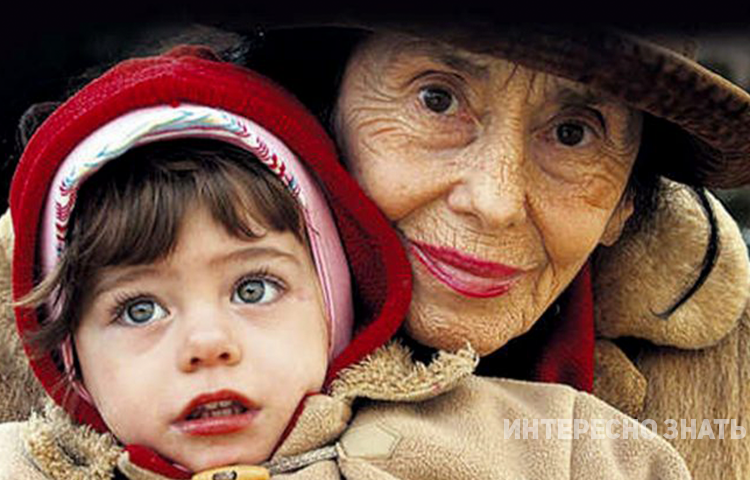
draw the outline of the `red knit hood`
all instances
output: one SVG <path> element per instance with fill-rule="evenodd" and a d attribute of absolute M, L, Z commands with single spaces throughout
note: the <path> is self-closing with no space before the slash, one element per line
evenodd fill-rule
<path fill-rule="evenodd" d="M 326 386 L 343 367 L 358 361 L 391 338 L 401 324 L 409 305 L 411 288 L 410 267 L 397 235 L 377 208 L 363 193 L 338 162 L 334 145 L 318 122 L 297 100 L 267 79 L 242 67 L 218 61 L 210 50 L 202 47 L 180 47 L 165 55 L 122 62 L 85 87 L 63 104 L 40 126 L 23 153 L 11 185 L 10 205 L 15 233 L 12 286 L 14 301 L 28 295 L 38 281 L 40 221 L 51 182 L 60 164 L 79 143 L 99 127 L 129 112 L 147 107 L 187 103 L 221 109 L 258 123 L 284 143 L 316 176 L 327 197 L 349 262 L 355 299 L 355 336 L 347 348 L 330 362 Z M 61 386 L 67 381 L 62 367 L 52 355 L 34 356 L 28 342 L 23 342 L 34 372 L 52 398 L 67 410 L 77 422 L 90 425 L 100 432 L 108 429 L 96 409 Z M 24 339 L 44 321 L 34 308 L 16 307 L 15 311 L 18 330 Z"/>

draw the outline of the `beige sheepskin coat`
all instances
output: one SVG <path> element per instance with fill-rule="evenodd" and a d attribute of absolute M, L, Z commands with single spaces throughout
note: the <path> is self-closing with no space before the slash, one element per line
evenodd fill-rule
<path fill-rule="evenodd" d="M 736 225 L 719 203 L 714 200 L 720 231 L 720 255 L 713 272 L 698 292 L 666 321 L 653 314 L 669 306 L 694 276 L 703 256 L 708 237 L 705 218 L 696 200 L 684 187 L 668 182 L 666 198 L 656 213 L 656 222 L 651 228 L 596 253 L 593 272 L 597 337 L 594 394 L 625 413 L 641 420 L 654 420 L 660 434 L 667 433 L 667 420 L 695 420 L 698 427 L 706 420 L 729 419 L 748 429 L 747 419 L 750 408 L 750 336 L 747 306 L 750 292 L 750 271 L 746 248 Z M 7 304 L 12 232 L 7 213 L 0 221 L 0 292 L 3 296 L 0 328 L 0 421 L 25 420 L 31 411 L 41 409 L 44 396 L 29 371 L 15 334 L 12 312 Z M 723 439 L 694 439 L 690 435 L 669 440 L 684 458 L 694 478 L 700 480 L 750 478 L 750 434 L 739 440 L 726 435 Z M 491 381 L 470 377 L 460 385 L 484 385 Z M 523 382 L 498 381 L 506 388 L 519 387 Z M 16 423 L 5 427 L 4 435 L 25 425 Z M 450 395 L 464 391 L 460 387 Z M 568 391 L 568 397 L 579 397 Z"/>
<path fill-rule="evenodd" d="M 377 351 L 362 362 L 343 371 L 332 386 L 331 394 L 308 397 L 297 424 L 266 467 L 274 478 L 294 480 L 378 479 L 493 480 L 604 479 L 684 480 L 691 478 L 685 463 L 673 447 L 657 435 L 595 397 L 560 385 L 483 378 L 470 375 L 479 359 L 468 349 L 452 354 L 443 353 L 427 367 L 412 362 L 408 349 L 393 343 Z M 22 479 L 35 480 L 95 480 L 112 478 L 115 469 L 131 480 L 167 480 L 163 476 L 135 465 L 109 435 L 95 434 L 85 427 L 73 426 L 59 407 L 49 407 L 44 416 L 34 416 L 30 421 L 0 424 L 0 480 Z M 620 436 L 628 419 L 633 428 L 626 439 L 611 439 L 602 432 L 576 434 L 552 424 L 548 435 L 544 427 L 526 436 L 504 433 L 505 419 L 595 419 L 612 422 L 611 432 Z M 352 403 L 356 398 L 363 402 L 352 418 Z"/>

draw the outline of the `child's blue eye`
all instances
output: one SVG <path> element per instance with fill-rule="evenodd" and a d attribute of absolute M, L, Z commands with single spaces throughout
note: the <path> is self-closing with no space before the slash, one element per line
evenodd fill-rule
<path fill-rule="evenodd" d="M 141 298 L 129 302 L 123 307 L 119 318 L 125 323 L 129 325 L 142 326 L 164 318 L 168 315 L 167 311 L 155 301 L 151 299 L 145 299 Z"/>
<path fill-rule="evenodd" d="M 281 287 L 276 283 L 268 279 L 254 277 L 243 280 L 236 286 L 232 296 L 232 302 L 238 303 L 253 304 L 267 303 L 277 299 L 281 292 Z"/>

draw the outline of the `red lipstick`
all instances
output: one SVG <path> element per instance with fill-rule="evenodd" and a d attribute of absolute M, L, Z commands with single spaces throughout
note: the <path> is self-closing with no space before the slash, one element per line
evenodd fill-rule
<path fill-rule="evenodd" d="M 253 421 L 260 409 L 242 394 L 229 390 L 222 390 L 216 392 L 200 395 L 191 400 L 172 425 L 186 435 L 200 436 L 221 435 L 237 432 L 249 426 Z"/>
<path fill-rule="evenodd" d="M 446 247 L 436 246 L 409 241 L 410 250 L 436 279 L 455 291 L 465 296 L 476 298 L 488 298 L 500 296 L 508 292 L 524 271 L 498 263 L 483 260 Z"/>

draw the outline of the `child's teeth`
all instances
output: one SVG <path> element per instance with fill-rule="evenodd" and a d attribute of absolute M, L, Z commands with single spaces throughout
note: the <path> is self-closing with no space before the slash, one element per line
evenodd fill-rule
<path fill-rule="evenodd" d="M 213 410 L 209 412 L 209 417 L 215 417 L 228 416 L 233 414 L 234 410 L 235 409 L 229 408 L 223 408 L 225 409 Z"/>
<path fill-rule="evenodd" d="M 232 401 L 221 401 L 219 402 L 212 402 L 201 406 L 196 409 L 195 413 L 190 416 L 192 418 L 209 418 L 242 414 L 244 412 L 245 408 L 238 404 Z"/>

